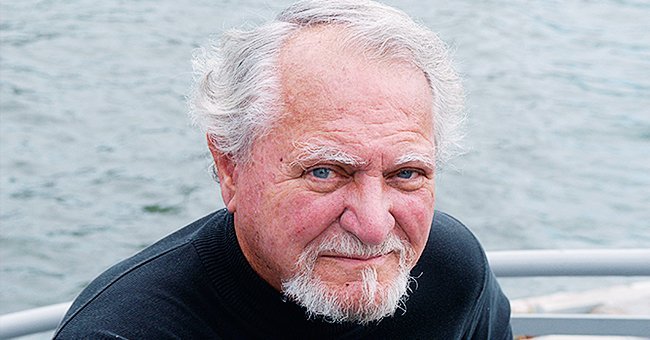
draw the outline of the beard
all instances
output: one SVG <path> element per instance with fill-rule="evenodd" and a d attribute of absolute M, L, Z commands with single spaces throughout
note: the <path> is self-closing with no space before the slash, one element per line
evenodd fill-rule
<path fill-rule="evenodd" d="M 388 316 L 392 316 L 398 309 L 405 310 L 405 303 L 410 292 L 409 284 L 413 279 L 410 272 L 415 256 L 415 252 L 409 244 L 392 233 L 383 244 L 371 246 L 365 244 L 349 233 L 341 233 L 328 238 L 317 244 L 311 245 L 303 251 L 296 264 L 297 274 L 282 283 L 284 295 L 306 309 L 308 318 L 322 317 L 325 321 L 335 323 L 350 322 L 362 324 L 378 321 Z M 361 291 L 354 290 L 351 292 L 342 287 L 338 288 L 329 286 L 315 274 L 314 268 L 321 253 L 334 253 L 344 256 L 373 257 L 395 253 L 399 258 L 398 269 L 393 278 L 383 284 L 379 282 L 376 268 L 370 264 L 360 270 Z"/>

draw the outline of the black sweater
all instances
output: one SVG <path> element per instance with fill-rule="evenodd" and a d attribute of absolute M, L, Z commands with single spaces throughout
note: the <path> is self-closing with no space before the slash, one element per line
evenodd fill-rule
<path fill-rule="evenodd" d="M 472 339 L 512 339 L 509 323 L 509 305 L 490 270 L 483 251 L 472 233 L 458 221 L 443 213 L 436 212 L 427 246 L 412 274 L 417 278 L 417 284 L 412 284 L 412 293 L 406 304 L 406 312 L 398 310 L 394 316 L 366 326 L 351 324 L 333 324 L 317 319 L 308 320 L 302 308 L 284 298 L 253 271 L 238 246 L 231 214 L 221 210 L 205 217 L 170 235 L 136 255 L 116 265 L 98 277 L 81 293 L 65 316 L 55 335 L 55 339 L 173 339 Z"/>

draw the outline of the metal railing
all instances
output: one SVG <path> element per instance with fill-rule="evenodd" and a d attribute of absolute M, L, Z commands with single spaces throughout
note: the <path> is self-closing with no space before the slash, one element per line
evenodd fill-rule
<path fill-rule="evenodd" d="M 62 303 L 33 309 L 7 314 L 0 316 L 0 339 L 5 339 L 38 333 L 53 330 L 58 326 L 64 315 L 71 305 L 71 302 Z"/>
<path fill-rule="evenodd" d="M 497 277 L 538 277 L 563 276 L 650 276 L 650 249 L 585 249 L 583 250 L 534 250 L 500 251 L 488 252 L 487 256 L 493 271 Z"/>
<path fill-rule="evenodd" d="M 499 277 L 582 276 L 650 276 L 650 249 L 612 249 L 610 250 L 532 250 L 488 252 L 488 259 L 495 274 Z M 599 335 L 650 336 L 650 315 L 625 316 L 621 315 L 569 314 L 513 314 L 512 319 L 513 334 L 533 336 L 556 334 L 569 335 Z M 63 303 L 49 306 L 7 314 L 0 316 L 0 339 L 4 339 L 52 330 L 56 328 L 71 303 Z"/>
<path fill-rule="evenodd" d="M 488 252 L 489 261 L 496 276 L 500 278 L 509 277 L 600 276 L 650 276 L 650 249 L 613 249 L 609 250 L 537 250 Z M 514 334 L 531 336 L 552 335 L 588 335 L 601 336 L 610 335 L 650 337 L 650 315 L 636 315 L 632 316 L 604 314 L 560 314 L 535 313 L 531 314 L 512 314 L 512 326 Z"/>

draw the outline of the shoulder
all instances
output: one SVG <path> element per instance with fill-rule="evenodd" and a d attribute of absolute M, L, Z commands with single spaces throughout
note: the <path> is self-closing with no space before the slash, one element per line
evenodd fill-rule
<path fill-rule="evenodd" d="M 193 242 L 201 237 L 206 228 L 212 227 L 222 219 L 223 212 L 218 212 L 207 216 L 179 230 L 133 256 L 117 264 L 103 273 L 89 284 L 76 299 L 57 330 L 56 337 L 67 338 L 93 334 L 98 335 L 97 331 L 110 331 L 116 334 L 127 334 L 137 336 L 133 331 L 156 327 L 160 325 L 143 319 L 144 314 L 159 321 L 175 322 L 173 315 L 182 315 L 187 301 L 200 300 L 200 295 L 211 289 L 209 279 L 203 274 L 201 260 L 194 249 Z M 178 295 L 186 299 L 181 303 L 177 300 Z"/>
<path fill-rule="evenodd" d="M 509 304 L 490 268 L 486 255 L 479 241 L 471 231 L 457 219 L 443 212 L 436 211 L 426 248 L 412 273 L 418 280 L 417 297 L 427 302 L 428 311 L 440 318 L 448 320 L 447 324 L 457 324 L 457 334 L 464 334 L 466 338 L 476 339 L 489 338 L 505 338 L 501 335 L 509 333 Z"/>
<path fill-rule="evenodd" d="M 473 233 L 462 223 L 457 219 L 448 214 L 437 210 L 435 213 L 426 247 L 419 264 L 425 267 L 429 267 L 437 272 L 442 272 L 456 276 L 456 279 L 471 278 L 483 282 L 489 267 L 485 253 L 480 243 Z"/>

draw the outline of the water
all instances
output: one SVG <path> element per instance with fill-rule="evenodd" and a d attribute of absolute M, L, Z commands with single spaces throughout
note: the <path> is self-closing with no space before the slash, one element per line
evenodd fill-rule
<path fill-rule="evenodd" d="M 190 7 L 175 1 L 31 1 L 3 0 L 0 4 L 0 314 L 70 300 L 95 276 L 112 264 L 199 217 L 223 206 L 207 170 L 208 154 L 204 137 L 187 123 L 185 100 L 191 77 L 190 52 L 224 27 L 259 22 L 286 5 L 289 1 L 194 1 Z M 473 229 L 488 250 L 504 249 L 650 247 L 650 61 L 650 3 L 642 1 L 534 1 L 388 1 L 424 21 L 454 47 L 457 64 L 466 81 L 469 114 L 468 153 L 439 176 L 438 207 L 460 218 Z M 561 280 L 521 279 L 503 281 L 507 292 L 514 297 L 619 281 L 604 279 Z"/>

